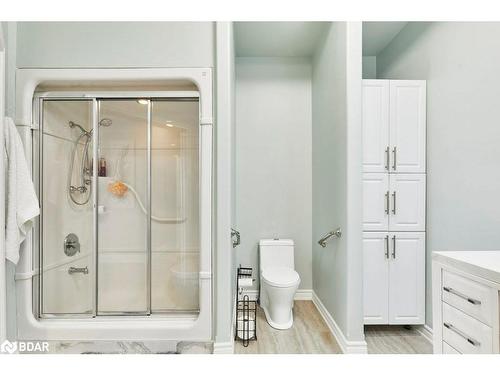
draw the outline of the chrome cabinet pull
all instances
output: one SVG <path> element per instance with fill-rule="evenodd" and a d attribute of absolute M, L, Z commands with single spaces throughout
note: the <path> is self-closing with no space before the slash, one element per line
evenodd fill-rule
<path fill-rule="evenodd" d="M 396 158 L 397 150 L 396 146 L 394 146 L 393 151 L 393 170 L 396 170 Z"/>
<path fill-rule="evenodd" d="M 450 287 L 445 287 L 447 286 L 443 287 L 443 290 L 447 292 L 455 295 L 465 300 L 474 305 L 481 305 L 481 301 L 470 297 L 457 291 Z"/>
<path fill-rule="evenodd" d="M 389 196 L 390 194 L 388 190 L 385 194 L 386 204 L 385 212 L 388 216 L 389 215 L 390 207 Z"/>
<path fill-rule="evenodd" d="M 389 170 L 390 160 L 390 149 L 388 145 L 385 151 L 386 155 L 386 162 L 385 169 L 388 170 Z"/>
<path fill-rule="evenodd" d="M 86 267 L 80 267 L 82 268 L 75 267 L 71 267 L 68 269 L 68 273 L 70 274 L 79 273 L 88 274 L 89 272 L 87 265 Z"/>
<path fill-rule="evenodd" d="M 470 337 L 460 330 L 455 327 L 450 323 L 445 323 L 447 322 L 443 323 L 444 326 L 457 334 L 463 338 L 472 345 L 475 346 L 480 346 L 480 342 Z"/>
<path fill-rule="evenodd" d="M 395 190 L 392 194 L 393 200 L 393 207 L 392 212 L 395 216 L 396 212 L 396 192 Z"/>
<path fill-rule="evenodd" d="M 389 237 L 387 234 L 385 237 L 386 250 L 385 248 L 385 255 L 386 259 L 389 259 Z"/>
<path fill-rule="evenodd" d="M 393 249 L 392 256 L 394 260 L 396 257 L 396 236 L 395 234 L 392 238 L 393 244 Z"/>

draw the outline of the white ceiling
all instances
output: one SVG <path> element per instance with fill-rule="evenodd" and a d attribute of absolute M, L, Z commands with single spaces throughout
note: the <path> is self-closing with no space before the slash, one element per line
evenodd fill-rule
<path fill-rule="evenodd" d="M 375 56 L 379 54 L 394 38 L 406 25 L 409 22 L 363 22 L 363 56 Z"/>
<path fill-rule="evenodd" d="M 308 57 L 313 55 L 327 22 L 235 22 L 235 48 L 236 56 L 241 57 Z"/>

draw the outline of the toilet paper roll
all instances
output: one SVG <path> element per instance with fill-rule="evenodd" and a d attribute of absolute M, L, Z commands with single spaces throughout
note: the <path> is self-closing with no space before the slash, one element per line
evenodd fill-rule
<path fill-rule="evenodd" d="M 249 277 L 245 278 L 240 278 L 238 279 L 239 287 L 249 287 L 253 285 L 253 279 Z"/>

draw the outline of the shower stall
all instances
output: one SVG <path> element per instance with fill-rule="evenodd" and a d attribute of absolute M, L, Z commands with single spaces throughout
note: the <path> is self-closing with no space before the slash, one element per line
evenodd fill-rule
<path fill-rule="evenodd" d="M 212 124 L 203 114 L 201 90 L 191 89 L 182 91 L 73 91 L 57 90 L 34 93 L 32 97 L 31 152 L 31 165 L 41 207 L 41 214 L 32 233 L 30 245 L 18 268 L 31 268 L 30 272 L 17 271 L 19 339 L 139 339 L 152 340 L 211 339 L 211 157 Z"/>

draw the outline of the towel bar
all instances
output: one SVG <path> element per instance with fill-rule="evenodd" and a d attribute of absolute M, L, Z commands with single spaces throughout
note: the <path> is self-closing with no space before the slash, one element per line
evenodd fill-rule
<path fill-rule="evenodd" d="M 338 228 L 334 230 L 329 232 L 321 238 L 318 242 L 319 245 L 323 247 L 323 248 L 327 246 L 327 242 L 331 237 L 335 236 L 336 238 L 340 238 L 342 234 L 341 229 L 342 228 Z"/>

